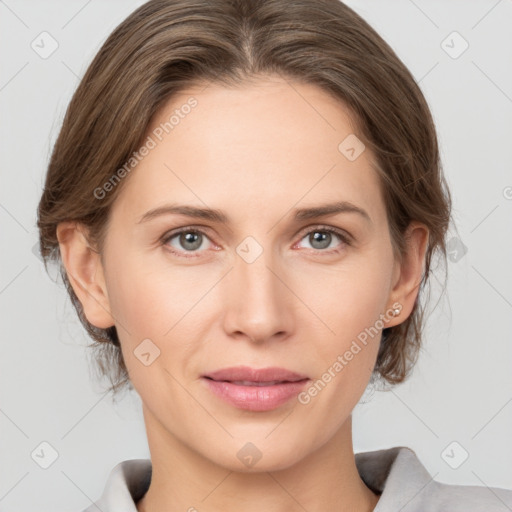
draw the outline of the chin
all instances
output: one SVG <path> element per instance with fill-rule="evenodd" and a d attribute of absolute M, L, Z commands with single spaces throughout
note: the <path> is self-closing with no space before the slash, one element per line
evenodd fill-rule
<path fill-rule="evenodd" d="M 261 444 L 256 440 L 252 442 L 248 440 L 244 442 L 236 441 L 229 444 L 223 444 L 218 452 L 210 455 L 206 455 L 214 464 L 219 465 L 230 471 L 241 473 L 254 473 L 284 470 L 292 466 L 302 459 L 306 454 L 301 450 L 293 440 L 286 444 L 280 442 L 276 439 L 274 444 L 272 441 L 262 439 Z"/>

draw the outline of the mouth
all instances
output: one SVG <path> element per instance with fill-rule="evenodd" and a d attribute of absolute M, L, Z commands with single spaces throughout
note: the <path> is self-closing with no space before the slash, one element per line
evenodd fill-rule
<path fill-rule="evenodd" d="M 202 376 L 202 380 L 213 394 L 234 407 L 250 411 L 269 411 L 277 408 L 285 404 L 298 394 L 311 379 L 306 376 L 280 368 L 253 369 L 249 367 L 237 367 L 235 368 L 228 368 L 207 374 Z"/>
<path fill-rule="evenodd" d="M 216 382 L 226 382 L 240 386 L 257 386 L 261 387 L 268 386 L 272 386 L 280 384 L 299 382 L 303 381 L 308 379 L 302 379 L 293 381 L 289 381 L 285 380 L 281 381 L 276 380 L 272 381 L 238 381 L 222 380 L 212 379 L 209 377 L 204 377 L 204 378 L 212 380 Z"/>
<path fill-rule="evenodd" d="M 270 367 L 258 369 L 247 366 L 238 366 L 236 367 L 231 367 L 218 370 L 202 375 L 204 377 L 209 378 L 215 381 L 225 381 L 230 382 L 250 385 L 264 383 L 263 385 L 271 383 L 295 382 L 309 378 L 307 376 L 284 368 L 276 367 Z"/>

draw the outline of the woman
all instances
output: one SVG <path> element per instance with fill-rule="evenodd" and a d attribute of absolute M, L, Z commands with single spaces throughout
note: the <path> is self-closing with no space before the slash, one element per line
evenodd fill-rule
<path fill-rule="evenodd" d="M 433 255 L 446 256 L 445 238 L 450 220 L 451 199 L 441 169 L 435 128 L 426 101 L 408 70 L 378 34 L 352 10 L 339 1 L 152 0 L 135 11 L 111 34 L 88 69 L 71 102 L 53 152 L 38 213 L 43 258 L 57 262 L 80 319 L 100 350 L 98 364 L 112 379 L 112 391 L 133 386 L 141 398 L 151 460 L 126 460 L 113 468 L 102 497 L 87 510 L 108 512 L 298 510 L 372 511 L 497 510 L 512 506 L 512 490 L 440 484 L 432 479 L 412 450 L 404 446 L 354 455 L 350 415 L 371 379 L 393 384 L 405 381 L 417 358 L 424 319 L 420 295 L 428 281 Z"/>

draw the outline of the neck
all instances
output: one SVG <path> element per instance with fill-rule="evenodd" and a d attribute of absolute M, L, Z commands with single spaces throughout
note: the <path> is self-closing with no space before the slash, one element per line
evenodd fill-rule
<path fill-rule="evenodd" d="M 150 486 L 143 498 L 136 503 L 138 512 L 180 511 L 227 512 L 242 510 L 249 512 L 303 512 L 307 510 L 335 510 L 339 512 L 368 512 L 373 511 L 379 498 L 363 482 L 356 467 L 352 444 L 352 427 L 351 416 L 327 443 L 286 469 L 257 472 L 235 472 L 218 465 L 187 446 L 169 432 L 145 409 L 144 414 L 152 463 L 152 474 Z"/>

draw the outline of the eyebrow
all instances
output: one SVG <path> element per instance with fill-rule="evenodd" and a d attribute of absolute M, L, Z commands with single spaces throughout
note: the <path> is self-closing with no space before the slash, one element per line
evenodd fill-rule
<path fill-rule="evenodd" d="M 152 209 L 142 215 L 137 224 L 143 223 L 163 215 L 176 214 L 183 215 L 188 217 L 207 220 L 223 224 L 229 224 L 230 220 L 228 216 L 220 210 L 208 208 L 203 208 L 186 205 L 171 204 Z M 293 218 L 297 221 L 302 221 L 307 220 L 344 213 L 356 213 L 365 219 L 368 223 L 372 224 L 372 221 L 368 213 L 363 209 L 347 201 L 341 201 L 305 208 L 299 208 L 292 210 Z"/>

